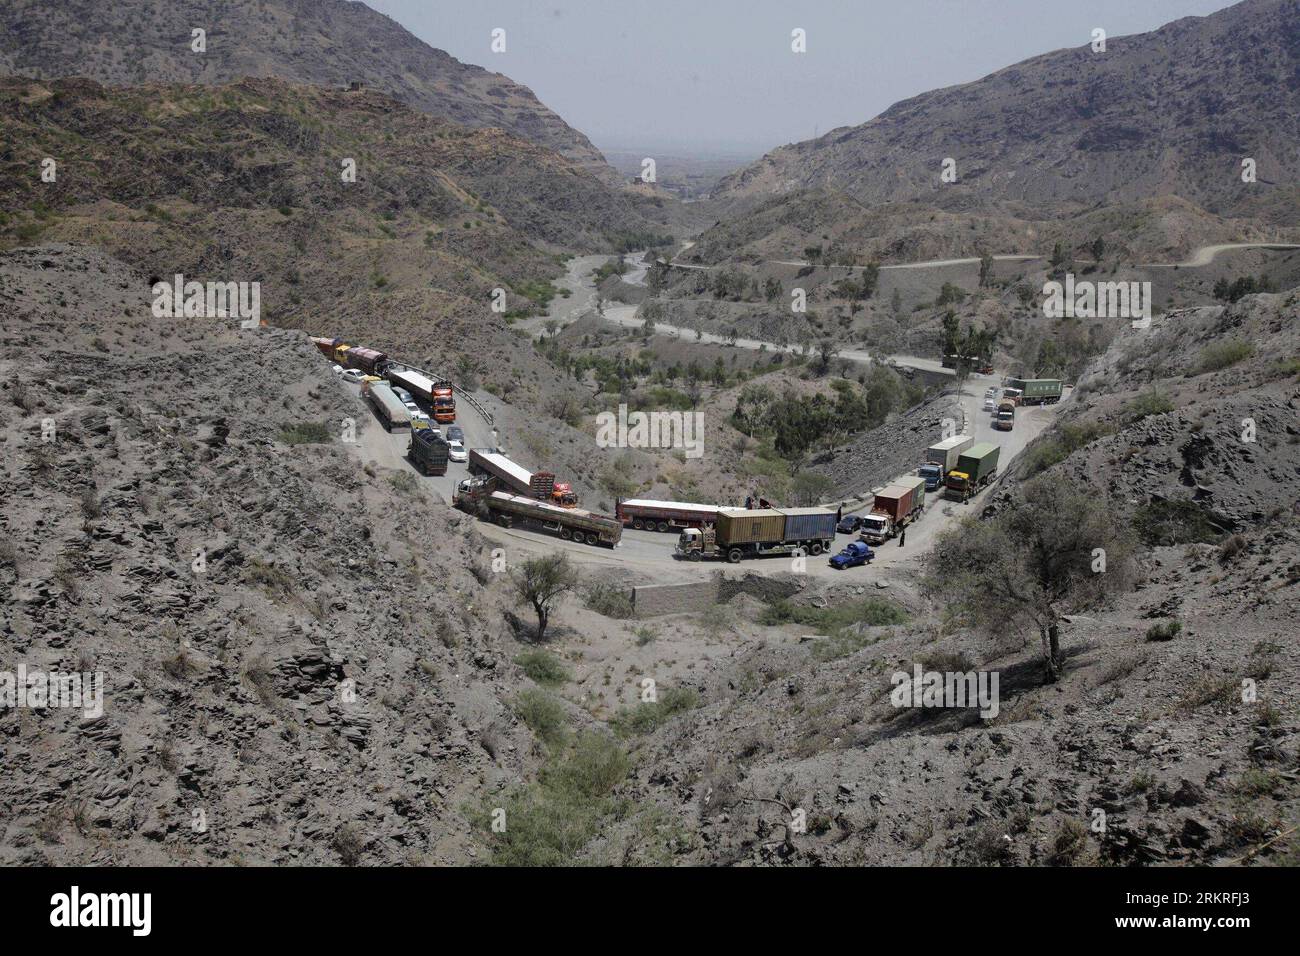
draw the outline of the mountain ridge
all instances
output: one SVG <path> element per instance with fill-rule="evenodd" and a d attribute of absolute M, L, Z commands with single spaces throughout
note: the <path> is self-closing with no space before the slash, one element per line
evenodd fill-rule
<path fill-rule="evenodd" d="M 80 75 L 109 85 L 138 85 L 145 82 L 223 84 L 249 76 L 271 76 L 298 83 L 345 88 L 355 81 L 388 93 L 417 110 L 472 127 L 496 126 L 549 148 L 612 185 L 619 177 L 589 139 L 544 105 L 530 89 L 502 75 L 462 61 L 416 37 L 391 18 L 360 3 L 337 0 L 124 0 L 105 6 L 85 0 L 63 0 L 55 10 L 37 0 L 11 0 L 0 9 L 0 72 L 45 79 Z M 191 51 L 191 30 L 206 30 L 206 53 Z"/>

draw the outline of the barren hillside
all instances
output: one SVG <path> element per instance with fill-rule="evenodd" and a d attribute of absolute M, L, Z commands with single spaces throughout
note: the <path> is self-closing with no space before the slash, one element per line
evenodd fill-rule
<path fill-rule="evenodd" d="M 9 0 L 0 10 L 0 72 L 43 78 L 80 76 L 115 85 L 197 83 L 220 86 L 247 77 L 266 77 L 337 89 L 357 83 L 392 95 L 414 109 L 470 127 L 498 127 L 549 148 L 608 183 L 618 177 L 588 139 L 539 102 L 531 90 L 501 75 L 461 61 L 420 41 L 390 18 L 352 0 L 116 0 L 110 4 L 71 0 L 52 4 L 31 0 Z M 191 48 L 193 29 L 206 30 L 206 51 L 198 54 Z"/>

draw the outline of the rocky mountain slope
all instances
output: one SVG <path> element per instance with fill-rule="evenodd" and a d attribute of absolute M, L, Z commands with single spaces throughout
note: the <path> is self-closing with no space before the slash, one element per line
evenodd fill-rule
<path fill-rule="evenodd" d="M 817 139 L 782 147 L 724 179 L 713 193 L 727 210 L 719 227 L 706 233 L 693 253 L 701 262 L 765 254 L 787 259 L 810 245 L 836 247 L 859 261 L 912 261 L 989 252 L 1046 254 L 1057 241 L 1072 249 L 1105 234 L 1114 252 L 1149 257 L 1185 253 L 1200 243 L 1293 238 L 1300 213 L 1300 126 L 1293 103 L 1300 92 L 1300 4 L 1295 0 L 1246 0 L 1208 17 L 1181 19 L 1149 34 L 1108 38 L 1105 53 L 1085 45 L 1028 59 L 975 82 L 926 93 L 899 103 L 861 126 L 833 130 Z M 1242 182 L 1245 158 L 1254 159 L 1257 182 Z M 943 163 L 953 160 L 956 182 L 942 182 Z"/>
<path fill-rule="evenodd" d="M 663 206 L 619 193 L 545 149 L 496 129 L 472 129 L 422 114 L 374 91 L 341 92 L 257 78 L 217 88 L 198 86 L 111 88 L 83 79 L 46 83 L 12 78 L 0 82 L 0 128 L 13 174 L 0 183 L 0 242 L 12 247 L 50 239 L 100 247 L 149 276 L 185 275 L 198 280 L 261 282 L 263 316 L 271 324 L 342 336 L 418 361 L 454 368 L 464 354 L 483 367 L 483 380 L 504 391 L 529 377 L 511 369 L 534 361 L 505 326 L 507 313 L 539 308 L 559 270 L 559 247 L 611 248 L 639 232 L 659 231 Z M 47 156 L 56 162 L 57 179 L 44 183 L 40 171 Z M 506 290 L 506 314 L 492 311 L 493 289 Z M 356 182 L 344 182 L 345 160 L 355 160 Z"/>
<path fill-rule="evenodd" d="M 818 615 L 864 601 L 861 583 L 792 598 L 811 619 L 794 641 L 783 627 L 736 645 L 730 660 L 692 681 L 701 703 L 642 742 L 632 799 L 657 803 L 685 830 L 680 859 L 698 863 L 750 865 L 900 864 L 1037 865 L 1295 862 L 1300 746 L 1295 689 L 1300 663 L 1291 634 L 1300 603 L 1300 519 L 1293 490 L 1300 471 L 1300 298 L 1295 293 L 1250 297 L 1233 306 L 1186 311 L 1121 337 L 1080 383 L 1077 405 L 1029 450 L 984 512 L 997 513 L 1022 480 L 1033 475 L 1094 490 L 1144 542 L 1138 578 L 1099 609 L 1068 618 L 1063 637 L 1067 666 L 1058 683 L 1043 685 L 1035 634 L 980 637 L 917 591 L 919 564 L 866 575 L 908 616 L 903 623 L 874 622 L 860 614 Z M 891 673 L 925 670 L 997 670 L 1001 676 L 999 714 L 984 721 L 972 710 L 899 711 L 888 700 Z M 794 810 L 803 810 L 804 831 L 790 830 Z"/>
<path fill-rule="evenodd" d="M 375 428 L 300 333 L 268 329 L 241 332 L 233 322 L 151 318 L 143 276 L 98 253 L 57 246 L 0 255 L 0 300 L 4 313 L 0 400 L 0 669 L 103 673 L 103 715 L 60 709 L 9 709 L 0 716 L 0 858 L 5 864 L 214 863 L 470 863 L 476 850 L 461 807 L 529 775 L 535 761 L 508 704 L 523 679 L 501 647 L 502 612 L 471 575 L 481 543 L 470 519 L 422 504 L 383 470 L 365 470 L 341 432 L 343 418 Z"/>
<path fill-rule="evenodd" d="M 1205 18 L 1184 18 L 1149 34 L 1109 38 L 1104 54 L 1083 46 L 1030 59 L 973 83 L 927 93 L 900 103 L 862 126 L 832 130 L 818 139 L 778 149 L 719 184 L 719 195 L 770 194 L 817 186 L 841 189 L 867 204 L 913 199 L 940 191 L 940 164 L 946 156 L 956 159 L 958 182 L 950 192 L 964 198 L 1017 200 L 1033 204 L 1136 200 L 1174 193 L 1213 211 L 1250 210 L 1259 216 L 1270 207 L 1271 198 L 1287 192 L 1289 209 L 1300 174 L 1300 122 L 1293 107 L 1300 84 L 1300 5 L 1294 0 L 1246 0 Z M 1256 158 L 1260 182 L 1252 189 L 1240 177 L 1242 157 Z"/>
<path fill-rule="evenodd" d="M 353 81 L 390 94 L 415 109 L 471 127 L 497 127 L 552 149 L 581 168 L 611 183 L 618 177 L 589 140 L 536 99 L 532 91 L 502 75 L 464 62 L 425 44 L 388 17 L 352 0 L 122 0 L 106 5 L 86 0 L 67 0 L 53 5 L 35 0 L 11 0 L 0 7 L 0 72 L 45 78 L 81 76 L 116 85 L 175 83 L 221 85 L 249 76 L 278 78 L 296 83 L 346 89 Z M 191 30 L 206 30 L 206 53 L 191 50 Z"/>

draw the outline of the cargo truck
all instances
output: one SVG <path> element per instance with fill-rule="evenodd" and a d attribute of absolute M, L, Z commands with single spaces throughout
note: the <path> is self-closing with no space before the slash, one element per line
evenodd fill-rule
<path fill-rule="evenodd" d="M 333 360 L 335 347 L 342 341 L 336 338 L 313 337 L 309 340 L 324 356 Z"/>
<path fill-rule="evenodd" d="M 389 365 L 389 360 L 386 354 L 373 349 L 358 346 L 345 349 L 338 363 L 347 368 L 357 369 L 369 375 L 382 376 Z"/>
<path fill-rule="evenodd" d="M 789 555 L 798 551 L 808 555 L 816 556 L 832 549 L 835 535 L 836 512 L 818 508 L 768 509 L 719 509 L 714 527 L 688 528 L 681 532 L 674 552 L 677 557 L 693 560 L 724 558 L 732 564 L 747 558 L 772 555 Z"/>
<path fill-rule="evenodd" d="M 929 447 L 926 452 L 926 462 L 918 471 L 918 475 L 925 480 L 925 489 L 932 492 L 939 490 L 948 472 L 954 468 L 961 453 L 967 450 L 975 442 L 971 436 L 959 435 L 947 439 Z"/>
<path fill-rule="evenodd" d="M 545 472 L 533 473 L 497 451 L 489 449 L 470 449 L 468 455 L 468 471 L 473 476 L 485 476 L 495 478 L 501 489 L 539 500 L 551 500 L 555 490 L 555 475 Z"/>
<path fill-rule="evenodd" d="M 647 499 L 630 499 L 616 503 L 615 514 L 624 525 L 637 529 L 664 532 L 686 528 L 697 528 L 716 524 L 719 506 L 684 502 L 663 501 Z"/>
<path fill-rule="evenodd" d="M 362 384 L 361 392 L 386 430 L 390 432 L 411 427 L 411 414 L 385 381 L 367 381 Z"/>
<path fill-rule="evenodd" d="M 1000 447 L 991 443 L 983 442 L 973 446 L 966 452 L 961 455 L 955 469 L 948 474 L 946 482 L 946 497 L 966 502 L 996 477 Z"/>
<path fill-rule="evenodd" d="M 465 479 L 458 483 L 452 504 L 485 520 L 493 520 L 506 529 L 518 524 L 535 526 L 556 534 L 563 539 L 591 545 L 616 546 L 620 540 L 623 526 L 617 519 L 575 507 L 570 508 L 501 490 L 497 479 L 489 475 Z"/>
<path fill-rule="evenodd" d="M 418 429 L 412 428 L 411 439 L 408 448 L 408 458 L 423 475 L 446 475 L 449 458 L 447 443 L 440 434 L 429 428 Z"/>
<path fill-rule="evenodd" d="M 925 502 L 925 480 L 919 476 L 903 478 L 876 493 L 872 511 L 863 517 L 860 533 L 861 539 L 874 544 L 879 544 L 891 539 L 923 513 Z"/>
<path fill-rule="evenodd" d="M 1013 401 L 1004 400 L 999 405 L 994 415 L 992 426 L 995 430 L 1008 431 L 1013 431 L 1016 405 Z"/>
<path fill-rule="evenodd" d="M 1055 404 L 1060 401 L 1063 393 L 1063 385 L 1061 380 L 1047 379 L 1011 379 L 1008 383 L 1011 389 L 1020 392 L 1018 404 L 1023 405 L 1032 405 Z"/>
<path fill-rule="evenodd" d="M 450 383 L 445 382 L 434 386 L 432 390 L 431 407 L 434 420 L 441 423 L 455 423 L 456 415 L 453 388 Z"/>

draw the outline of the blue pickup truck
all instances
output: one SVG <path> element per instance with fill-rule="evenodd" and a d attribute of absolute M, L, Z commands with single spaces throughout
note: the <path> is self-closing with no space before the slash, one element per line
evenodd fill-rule
<path fill-rule="evenodd" d="M 870 563 L 874 558 L 874 552 L 869 545 L 862 541 L 856 541 L 851 543 L 840 552 L 829 559 L 830 567 L 837 569 L 846 569 Z"/>

